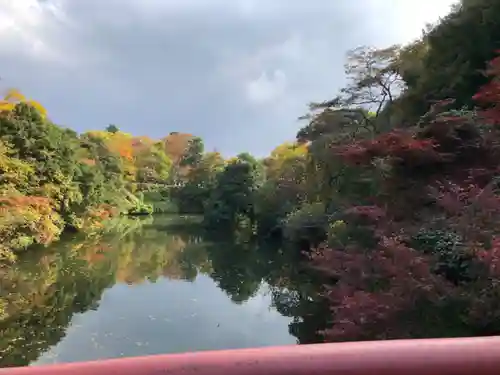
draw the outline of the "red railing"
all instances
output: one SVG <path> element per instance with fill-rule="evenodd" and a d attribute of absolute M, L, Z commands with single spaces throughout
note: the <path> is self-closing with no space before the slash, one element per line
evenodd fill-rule
<path fill-rule="evenodd" d="M 90 362 L 1 369 L 0 375 L 157 375 L 312 375 L 477 375 L 500 375 L 500 337 L 416 340 L 402 340 L 294 346 L 188 353 L 106 360 Z"/>

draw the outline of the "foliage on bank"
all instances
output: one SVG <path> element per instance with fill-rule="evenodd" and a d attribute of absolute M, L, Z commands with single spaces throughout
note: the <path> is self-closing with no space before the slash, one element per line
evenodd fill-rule
<path fill-rule="evenodd" d="M 121 131 L 113 124 L 103 131 L 91 131 L 81 134 L 56 125 L 49 120 L 47 112 L 41 104 L 25 97 L 17 90 L 9 90 L 0 102 L 0 261 L 13 261 L 18 253 L 34 245 L 46 245 L 59 238 L 63 231 L 68 230 L 92 233 L 102 231 L 110 219 L 119 215 L 151 215 L 155 210 L 155 203 L 163 204 L 166 199 L 156 202 L 145 200 L 142 191 L 159 191 L 172 184 L 176 184 L 203 149 L 200 139 L 188 134 L 173 133 L 161 140 L 153 140 L 147 137 L 135 137 Z"/>

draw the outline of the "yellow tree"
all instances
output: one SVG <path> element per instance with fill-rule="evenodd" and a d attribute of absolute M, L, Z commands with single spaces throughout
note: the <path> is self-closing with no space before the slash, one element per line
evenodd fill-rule
<path fill-rule="evenodd" d="M 32 99 L 26 98 L 19 90 L 11 88 L 13 89 L 8 89 L 5 95 L 0 101 L 0 112 L 5 111 L 10 111 L 19 103 L 25 103 L 30 105 L 36 109 L 44 119 L 47 115 L 47 111 L 39 102 Z"/>
<path fill-rule="evenodd" d="M 266 174 L 268 178 L 273 179 L 278 179 L 283 173 L 284 168 L 288 165 L 293 161 L 307 156 L 308 150 L 307 145 L 303 144 L 298 144 L 289 142 L 285 142 L 274 149 L 271 153 L 269 157 L 265 159 L 264 163 L 266 166 Z"/>
<path fill-rule="evenodd" d="M 161 141 L 156 141 L 148 137 L 135 137 L 132 142 L 132 147 L 136 169 L 136 178 L 138 182 L 147 182 L 165 183 L 167 180 L 171 171 L 172 166 L 172 162 L 165 152 L 164 145 Z"/>
<path fill-rule="evenodd" d="M 133 139 L 132 135 L 120 131 L 116 132 L 100 131 L 90 131 L 86 133 L 94 137 L 102 140 L 110 152 L 120 157 L 123 163 L 125 174 L 125 179 L 130 182 L 134 182 L 136 169 L 134 161 Z"/>

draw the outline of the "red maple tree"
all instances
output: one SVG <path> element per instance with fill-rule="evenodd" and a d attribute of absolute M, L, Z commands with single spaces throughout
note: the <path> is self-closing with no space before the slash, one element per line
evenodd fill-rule
<path fill-rule="evenodd" d="M 486 73 L 492 78 L 474 97 L 480 107 L 474 112 L 447 111 L 448 101 L 436 104 L 417 127 L 407 130 L 394 130 L 373 139 L 335 147 L 333 151 L 348 165 L 377 169 L 376 160 L 383 160 L 390 172 L 384 175 L 377 194 L 368 200 L 374 204 L 367 206 L 353 205 L 344 212 L 342 219 L 345 224 L 341 233 L 311 255 L 313 266 L 328 276 L 331 281 L 326 287 L 325 297 L 330 301 L 333 317 L 330 328 L 324 332 L 326 340 L 372 339 L 434 336 L 447 332 L 454 334 L 486 334 L 500 331 L 500 240 L 500 232 L 497 228 L 500 220 L 500 133 L 497 127 L 500 123 L 500 57 L 489 63 Z"/>

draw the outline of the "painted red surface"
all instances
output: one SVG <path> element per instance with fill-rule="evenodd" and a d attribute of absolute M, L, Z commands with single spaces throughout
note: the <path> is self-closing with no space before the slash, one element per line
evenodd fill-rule
<path fill-rule="evenodd" d="M 110 375 L 118 374 L 129 375 L 254 375 L 264 374 L 271 375 L 374 375 L 500 375 L 500 336 L 498 337 L 453 339 L 413 340 L 403 340 L 294 346 L 236 350 L 188 353 L 106 360 L 82 363 L 75 363 L 4 369 L 0 370 L 0 375 Z"/>

